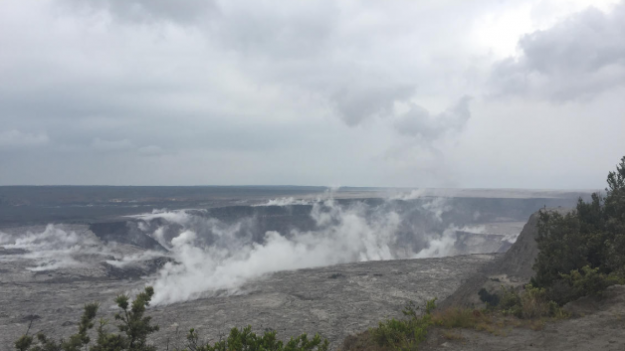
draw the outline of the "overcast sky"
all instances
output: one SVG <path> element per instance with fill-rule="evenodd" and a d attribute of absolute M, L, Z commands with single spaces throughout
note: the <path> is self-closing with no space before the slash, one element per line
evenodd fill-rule
<path fill-rule="evenodd" d="M 506 188 L 604 188 L 606 175 L 625 153 L 625 1 L 597 0 L 546 1 L 469 0 L 391 1 L 137 0 L 0 0 L 0 185 L 32 184 L 183 185 L 281 185 Z"/>

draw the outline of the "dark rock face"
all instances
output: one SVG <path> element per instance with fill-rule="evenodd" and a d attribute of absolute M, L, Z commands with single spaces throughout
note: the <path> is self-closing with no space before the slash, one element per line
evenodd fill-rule
<path fill-rule="evenodd" d="M 161 251 L 168 251 L 154 239 L 150 237 L 138 229 L 136 223 L 131 221 L 124 221 L 122 222 L 103 222 L 90 224 L 89 228 L 99 239 L 105 243 L 111 242 L 111 241 L 124 244 L 131 244 L 146 249 Z"/>
<path fill-rule="evenodd" d="M 157 257 L 153 259 L 136 262 L 119 267 L 107 262 L 103 262 L 102 264 L 106 270 L 107 276 L 113 279 L 130 279 L 137 280 L 155 273 L 167 263 L 170 262 L 175 263 L 174 259 L 167 257 Z"/>
<path fill-rule="evenodd" d="M 532 277 L 534 273 L 532 268 L 535 260 L 538 254 L 538 248 L 535 240 L 537 233 L 537 226 L 539 214 L 535 213 L 530 216 L 528 221 L 514 243 L 504 255 L 501 261 L 501 265 L 498 265 L 498 269 L 493 272 L 495 274 L 505 274 L 510 278 L 519 281 L 528 281 Z"/>

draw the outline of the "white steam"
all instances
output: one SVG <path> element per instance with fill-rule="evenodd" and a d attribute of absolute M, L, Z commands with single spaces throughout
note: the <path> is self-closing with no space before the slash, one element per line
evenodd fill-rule
<path fill-rule="evenodd" d="M 172 250 L 178 264 L 169 263 L 165 265 L 153 283 L 156 292 L 154 304 L 164 304 L 197 298 L 208 291 L 225 290 L 236 292 L 245 282 L 268 273 L 285 270 L 323 266 L 348 262 L 391 259 L 408 256 L 398 253 L 394 246 L 394 234 L 400 222 L 399 215 L 391 212 L 385 218 L 372 222 L 367 220 L 362 208 L 352 207 L 345 209 L 331 200 L 314 204 L 311 215 L 316 224 L 321 230 L 310 232 L 292 232 L 288 237 L 273 231 L 267 232 L 262 243 L 245 243 L 236 235 L 240 228 L 236 225 L 225 228 L 213 219 L 206 219 L 204 224 L 211 227 L 219 237 L 220 245 L 203 246 L 198 242 L 196 233 L 185 225 L 190 218 L 180 213 L 173 221 L 186 227 L 178 236 L 171 240 Z M 171 218 L 172 214 L 166 214 Z"/>
<path fill-rule="evenodd" d="M 282 198 L 272 199 L 263 204 L 257 205 L 254 206 L 281 206 L 302 205 L 309 205 L 313 203 L 313 201 L 301 199 L 296 199 L 292 197 L 285 197 L 287 198 Z"/>
<path fill-rule="evenodd" d="M 242 223 L 229 225 L 212 218 L 204 218 L 181 212 L 154 213 L 140 217 L 145 220 L 159 218 L 183 226 L 178 235 L 172 238 L 168 244 L 177 263 L 166 263 L 152 283 L 156 292 L 154 304 L 164 304 L 193 299 L 219 291 L 236 294 L 244 283 L 268 273 L 284 270 L 316 267 L 350 262 L 446 256 L 454 253 L 455 227 L 445 231 L 442 236 L 426 233 L 414 233 L 423 236 L 430 235 L 435 236 L 428 247 L 418 252 L 397 243 L 402 217 L 392 209 L 379 214 L 367 213 L 367 205 L 340 206 L 334 199 L 314 202 L 310 215 L 315 224 L 315 230 L 306 232 L 292 231 L 288 233 L 267 232 L 260 243 L 251 241 L 249 237 L 242 235 Z M 444 199 L 433 199 L 421 207 L 439 221 L 443 212 L 448 209 Z M 196 227 L 215 234 L 214 242 L 209 245 L 196 233 Z M 160 227 L 151 234 L 160 241 L 164 239 L 164 228 Z M 293 203 L 290 199 L 270 203 L 279 204 Z"/>
<path fill-rule="evenodd" d="M 66 231 L 51 224 L 46 226 L 42 232 L 29 232 L 15 236 L 4 233 L 0 233 L 0 243 L 6 249 L 13 249 L 24 250 L 22 257 L 34 261 L 34 266 L 26 268 L 29 270 L 35 272 L 54 270 L 61 268 L 81 266 L 81 263 L 74 258 L 78 254 L 84 254 L 88 252 L 99 252 L 102 245 L 91 237 L 79 234 L 73 231 Z"/>
<path fill-rule="evenodd" d="M 0 256 L 3 261 L 24 259 L 31 262 L 26 269 L 32 272 L 44 272 L 65 269 L 83 268 L 96 265 L 102 262 L 118 267 L 124 267 L 130 264 L 154 258 L 163 254 L 149 250 L 133 250 L 113 242 L 103 243 L 91 232 L 85 228 L 79 228 L 82 230 L 74 230 L 62 225 L 49 224 L 44 228 L 32 227 L 24 232 L 8 233 L 0 232 L 0 246 L 5 250 L 18 250 L 18 254 Z"/>

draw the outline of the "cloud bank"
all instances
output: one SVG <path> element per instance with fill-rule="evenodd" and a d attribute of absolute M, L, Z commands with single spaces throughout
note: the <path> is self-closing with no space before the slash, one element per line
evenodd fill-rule
<path fill-rule="evenodd" d="M 494 0 L 435 2 L 314 1 L 279 4 L 268 1 L 185 1 L 60 0 L 7 2 L 0 5 L 0 44 L 5 50 L 0 65 L 0 159 L 0 184 L 111 184 L 116 185 L 275 184 L 425 187 L 562 187 L 561 178 L 570 177 L 570 187 L 599 188 L 604 175 L 598 170 L 611 168 L 625 142 L 612 134 L 623 129 L 623 24 L 624 2 L 579 0 L 563 3 L 559 0 L 504 2 Z M 567 153 L 585 155 L 587 147 L 567 139 L 581 130 L 594 130 L 586 136 L 596 151 L 582 162 L 558 163 L 563 154 L 558 145 L 570 144 Z M 544 133 L 532 133 L 535 144 L 545 145 L 540 154 L 524 141 L 539 124 Z M 518 166 L 529 175 L 515 178 L 505 172 Z M 495 156 L 487 150 L 523 155 L 515 158 Z M 518 132 L 508 132 L 506 126 L 514 126 Z M 605 139 L 616 142 L 608 148 Z"/>

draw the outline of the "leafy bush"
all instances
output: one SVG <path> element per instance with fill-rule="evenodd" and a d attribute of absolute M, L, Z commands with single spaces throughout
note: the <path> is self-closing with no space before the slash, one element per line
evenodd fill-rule
<path fill-rule="evenodd" d="M 502 296 L 500 300 L 500 304 L 498 307 L 502 310 L 510 310 L 517 306 L 521 306 L 522 302 L 519 294 L 514 288 L 510 287 L 511 288 L 502 288 Z"/>
<path fill-rule="evenodd" d="M 562 274 L 562 278 L 568 285 L 571 289 L 571 294 L 572 298 L 578 298 L 584 296 L 601 296 L 603 293 L 609 286 L 617 284 L 623 284 L 624 282 L 623 278 L 618 276 L 614 273 L 607 275 L 599 272 L 599 268 L 590 268 L 590 266 L 585 266 L 580 270 L 574 270 L 569 273 L 571 274 Z"/>
<path fill-rule="evenodd" d="M 188 351 L 310 351 L 314 350 L 321 351 L 327 351 L 329 344 L 328 339 L 322 340 L 319 334 L 316 334 L 313 339 L 309 340 L 306 333 L 292 339 L 285 344 L 276 338 L 276 332 L 265 332 L 261 337 L 251 331 L 251 326 L 242 329 L 232 328 L 227 339 L 219 341 L 213 344 L 200 342 L 198 333 L 192 328 L 187 335 L 187 345 L 181 350 Z M 176 348 L 177 351 L 182 351 Z"/>
<path fill-rule="evenodd" d="M 536 239 L 539 251 L 534 267 L 536 273 L 532 281 L 533 286 L 546 289 L 547 296 L 561 305 L 581 296 L 596 295 L 625 276 L 625 213 L 625 157 L 623 157 L 615 172 L 609 172 L 607 179 L 606 198 L 594 193 L 589 204 L 579 199 L 576 210 L 564 215 L 553 211 L 541 211 L 538 226 L 538 231 Z"/>
<path fill-rule="evenodd" d="M 545 317 L 560 318 L 568 316 L 559 306 L 559 305 L 547 297 L 546 289 L 542 288 L 538 288 L 528 284 L 522 292 L 518 293 L 513 289 L 504 290 L 502 301 L 499 307 L 504 314 L 513 315 L 518 318 L 525 319 L 536 319 Z"/>
<path fill-rule="evenodd" d="M 489 305 L 488 310 L 492 312 L 501 312 L 505 315 L 512 315 L 518 318 L 525 319 L 533 319 L 547 317 L 553 317 L 557 318 L 564 317 L 565 313 L 561 310 L 558 304 L 553 301 L 548 297 L 547 290 L 543 288 L 537 288 L 528 283 L 523 291 L 518 292 L 512 287 L 507 288 L 502 286 L 502 291 L 498 294 L 495 293 L 486 295 L 483 291 L 480 295 L 485 297 L 492 301 L 497 301 L 498 305 Z"/>
<path fill-rule="evenodd" d="M 401 320 L 391 319 L 384 322 L 380 322 L 377 328 L 371 328 L 369 331 L 372 340 L 382 347 L 389 347 L 396 350 L 416 350 L 419 344 L 425 340 L 427 336 L 428 329 L 432 324 L 432 312 L 436 306 L 434 299 L 427 302 L 425 312 L 422 316 L 418 316 L 418 309 L 413 302 L 409 302 L 402 312 L 408 318 Z"/>
<path fill-rule="evenodd" d="M 453 328 L 473 328 L 479 321 L 483 315 L 481 312 L 474 310 L 463 308 L 449 308 L 442 311 L 438 311 L 433 318 L 433 323 L 438 326 L 450 329 Z"/>

